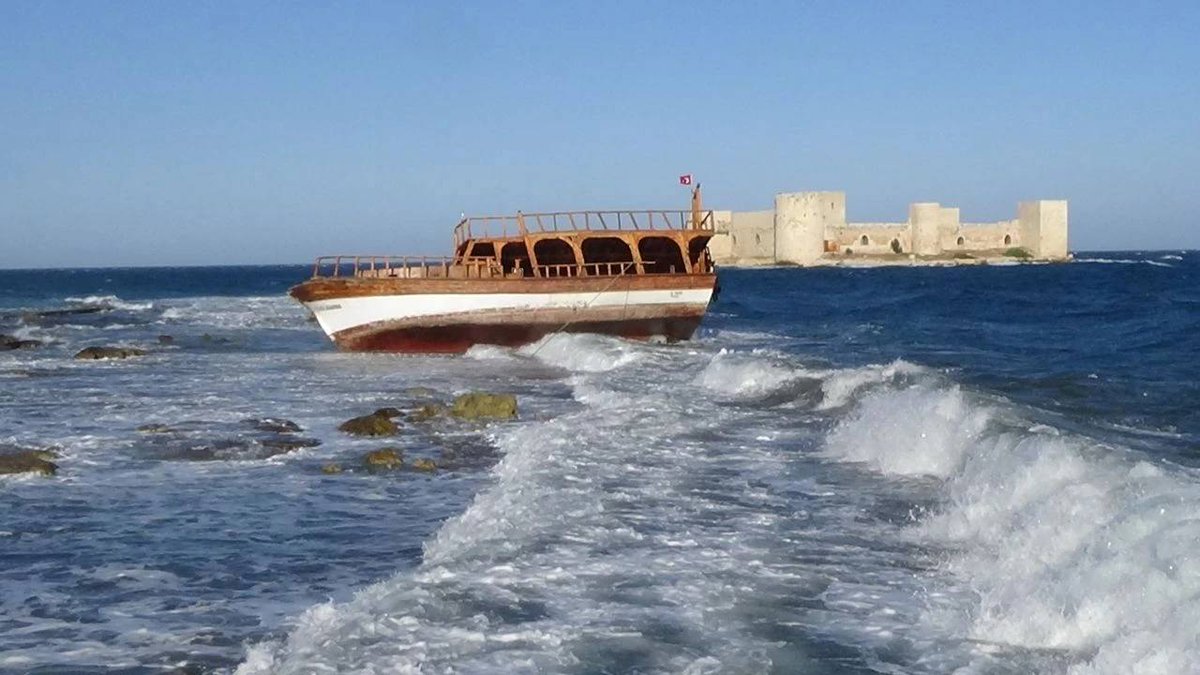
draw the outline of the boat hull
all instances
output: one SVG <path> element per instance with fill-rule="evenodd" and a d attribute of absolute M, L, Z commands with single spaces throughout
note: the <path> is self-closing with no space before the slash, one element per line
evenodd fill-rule
<path fill-rule="evenodd" d="M 715 284 L 715 276 L 680 275 L 676 277 L 512 280 L 464 282 L 425 280 L 359 279 L 342 280 L 314 279 L 291 290 L 293 296 L 304 303 L 336 346 L 346 350 L 421 353 L 460 353 L 477 344 L 516 346 L 532 343 L 554 332 L 597 333 L 636 339 L 660 337 L 673 341 L 690 339 L 703 318 Z"/>

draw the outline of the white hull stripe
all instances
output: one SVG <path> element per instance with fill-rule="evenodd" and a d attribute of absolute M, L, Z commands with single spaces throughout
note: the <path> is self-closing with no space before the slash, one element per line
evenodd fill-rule
<path fill-rule="evenodd" d="M 712 289 L 679 289 L 675 290 L 644 290 L 566 293 L 421 294 L 353 297 L 315 301 L 306 303 L 325 332 L 329 335 L 360 326 L 385 321 L 397 321 L 437 315 L 462 315 L 465 321 L 473 314 L 499 311 L 518 312 L 534 312 L 547 309 L 561 309 L 640 307 L 659 305 L 695 305 L 702 308 L 709 303 Z"/>

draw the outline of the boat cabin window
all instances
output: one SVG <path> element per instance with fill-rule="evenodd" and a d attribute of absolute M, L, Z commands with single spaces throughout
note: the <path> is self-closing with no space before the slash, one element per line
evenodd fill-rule
<path fill-rule="evenodd" d="M 476 242 L 472 248 L 469 257 L 482 257 L 495 258 L 495 245 L 491 242 Z"/>
<path fill-rule="evenodd" d="M 698 266 L 704 257 L 704 253 L 709 239 L 706 235 L 701 237 L 695 237 L 689 240 L 688 245 L 688 251 L 689 259 L 693 266 Z M 710 270 L 702 268 L 700 268 L 706 272 Z"/>
<path fill-rule="evenodd" d="M 591 237 L 583 240 L 581 246 L 586 274 L 590 276 L 615 276 L 623 274 L 635 274 L 634 257 L 632 251 L 627 243 L 618 237 Z"/>
<path fill-rule="evenodd" d="M 532 267 L 526 245 L 521 242 L 511 242 L 504 245 L 501 249 L 501 264 L 505 274 L 510 274 L 519 270 L 524 276 L 528 277 L 533 276 Z"/>
<path fill-rule="evenodd" d="M 687 273 L 687 268 L 678 243 L 672 239 L 664 237 L 644 237 L 638 243 L 639 252 L 643 260 L 646 272 L 650 274 L 659 273 Z"/>
<path fill-rule="evenodd" d="M 534 250 L 540 271 L 543 276 L 552 277 L 573 276 L 577 275 L 578 269 L 574 249 L 566 242 L 560 239 L 544 239 L 534 243 Z"/>

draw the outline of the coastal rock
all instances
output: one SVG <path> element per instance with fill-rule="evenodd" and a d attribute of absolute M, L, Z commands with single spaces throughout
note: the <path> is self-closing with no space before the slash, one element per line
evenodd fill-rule
<path fill-rule="evenodd" d="M 419 399 L 426 399 L 435 398 L 439 395 L 437 392 L 427 387 L 416 386 L 405 389 L 403 393 L 410 398 Z"/>
<path fill-rule="evenodd" d="M 159 423 L 149 423 L 137 427 L 136 431 L 140 433 L 169 433 L 173 431 L 171 427 L 165 424 Z"/>
<path fill-rule="evenodd" d="M 417 458 L 411 462 L 410 468 L 416 471 L 425 472 L 435 472 L 437 469 L 437 465 L 432 459 L 424 458 Z"/>
<path fill-rule="evenodd" d="M 136 356 L 142 356 L 148 353 L 144 350 L 132 348 L 115 347 L 107 346 L 96 346 L 83 349 L 74 356 L 76 360 L 124 359 Z"/>
<path fill-rule="evenodd" d="M 429 403 L 421 406 L 414 411 L 409 415 L 409 419 L 414 422 L 421 422 L 430 420 L 445 415 L 449 412 L 449 408 L 445 405 L 441 403 Z"/>
<path fill-rule="evenodd" d="M 56 474 L 58 466 L 46 458 L 46 451 L 32 450 L 7 454 L 0 454 L 0 474 L 34 473 L 49 476 Z"/>
<path fill-rule="evenodd" d="M 364 457 L 363 462 L 366 468 L 370 471 L 378 471 L 398 469 L 403 465 L 403 454 L 401 450 L 390 447 L 386 447 L 367 453 Z"/>
<path fill-rule="evenodd" d="M 322 473 L 330 475 L 343 473 L 343 470 L 339 464 L 335 463 L 329 463 L 324 465 L 323 465 L 321 469 Z"/>
<path fill-rule="evenodd" d="M 399 429 L 397 424 L 387 416 L 372 413 L 372 414 L 353 418 L 342 423 L 337 429 L 351 435 L 362 436 L 388 436 L 397 434 Z"/>
<path fill-rule="evenodd" d="M 157 336 L 158 343 L 162 345 L 169 345 L 174 343 L 175 339 L 173 336 L 164 334 Z"/>
<path fill-rule="evenodd" d="M 511 394 L 501 394 L 485 392 L 471 392 L 457 397 L 454 401 L 450 413 L 454 417 L 467 420 L 508 419 L 517 417 L 517 398 Z"/>
<path fill-rule="evenodd" d="M 376 410 L 373 415 L 385 417 L 390 419 L 402 416 L 404 412 L 399 409 L 394 407 L 384 407 Z"/>

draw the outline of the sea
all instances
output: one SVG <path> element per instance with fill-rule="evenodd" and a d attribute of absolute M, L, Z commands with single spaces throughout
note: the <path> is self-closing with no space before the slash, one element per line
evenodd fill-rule
<path fill-rule="evenodd" d="M 309 275 L 307 266 L 0 270 L 0 333 L 41 342 L 41 347 L 0 352 L 0 452 L 41 447 L 57 452 L 58 474 L 0 476 L 0 673 L 237 673 L 949 673 L 1188 674 L 1200 668 L 1200 251 L 1078 253 L 1071 264 L 925 268 L 720 270 L 720 295 L 693 341 L 672 344 L 563 333 L 522 348 L 477 347 L 461 357 L 339 353 L 286 290 Z M 519 419 L 488 423 L 403 417 L 395 438 L 355 438 L 336 430 L 341 421 L 387 406 L 407 411 L 475 390 L 516 394 Z M 385 446 L 437 463 L 437 471 L 366 471 L 362 457 Z M 147 355 L 109 362 L 73 360 L 80 348 L 102 345 L 142 348 Z"/>

